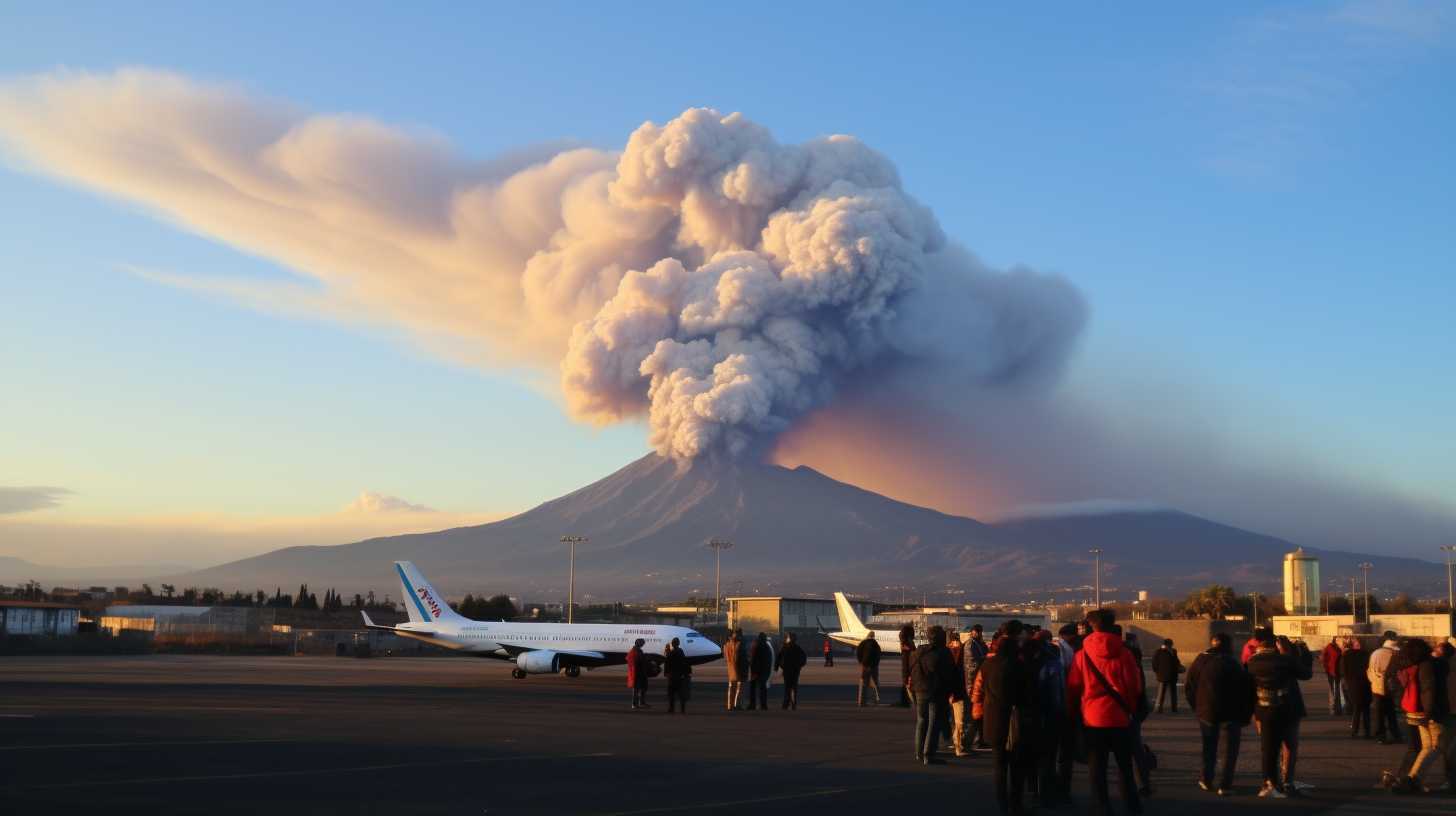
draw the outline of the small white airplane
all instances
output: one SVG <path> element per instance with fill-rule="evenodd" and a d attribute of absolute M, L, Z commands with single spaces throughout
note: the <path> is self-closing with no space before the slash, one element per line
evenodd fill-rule
<path fill-rule="evenodd" d="M 894 651 L 899 649 L 899 628 L 872 629 L 864 625 L 854 610 L 852 605 L 843 592 L 835 592 L 834 597 L 841 631 L 824 633 L 833 640 L 856 648 L 872 631 L 882 650 Z M 918 637 L 915 642 L 917 646 L 925 641 Z"/>
<path fill-rule="evenodd" d="M 831 639 L 855 647 L 872 632 L 883 650 L 899 650 L 899 629 L 891 627 L 883 628 L 868 628 L 859 618 L 843 592 L 834 593 L 841 631 L 824 633 Z M 962 627 L 981 624 L 988 642 L 997 628 L 1007 621 L 1014 619 L 1043 628 L 1050 626 L 1048 616 L 1043 612 L 965 612 L 958 615 Z M 916 646 L 926 643 L 926 634 L 917 627 L 914 642 Z M 962 641 L 967 637 L 962 632 Z"/>
<path fill-rule="evenodd" d="M 408 621 L 395 626 L 377 625 L 362 611 L 365 628 L 385 631 L 476 656 L 515 662 L 512 676 L 520 680 L 530 674 L 564 674 L 569 677 L 579 676 L 581 669 L 623 664 L 636 639 L 644 639 L 653 674 L 659 673 L 665 645 L 676 637 L 691 665 L 705 663 L 722 657 L 719 645 L 691 628 L 650 624 L 585 624 L 475 621 L 455 613 L 410 561 L 397 561 L 393 563 L 405 598 Z"/>

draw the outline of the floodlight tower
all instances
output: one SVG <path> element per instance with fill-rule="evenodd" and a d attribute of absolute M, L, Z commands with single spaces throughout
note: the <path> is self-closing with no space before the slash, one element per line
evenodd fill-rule
<path fill-rule="evenodd" d="M 724 550 L 733 548 L 733 542 L 728 540 L 715 538 L 709 541 L 708 546 L 715 550 L 715 616 L 721 616 L 721 555 Z"/>
<path fill-rule="evenodd" d="M 1088 553 L 1094 555 L 1094 607 L 1100 609 L 1102 605 L 1101 600 L 1101 579 L 1100 556 L 1103 551 L 1101 548 L 1093 548 L 1088 550 Z"/>
<path fill-rule="evenodd" d="M 567 623 L 572 623 L 574 618 L 574 563 L 576 544 L 589 541 L 588 537 L 571 535 L 561 537 L 560 541 L 570 545 L 569 566 L 569 587 L 567 617 Z"/>
<path fill-rule="evenodd" d="M 1365 609 L 1365 622 L 1369 623 L 1371 619 L 1370 599 L 1369 590 L 1369 580 L 1368 582 L 1369 571 L 1373 568 L 1373 564 L 1368 562 L 1364 562 L 1358 565 L 1363 574 L 1363 589 Z"/>

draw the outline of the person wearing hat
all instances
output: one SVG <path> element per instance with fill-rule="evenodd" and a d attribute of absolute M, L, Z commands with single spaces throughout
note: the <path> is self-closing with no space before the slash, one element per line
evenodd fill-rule
<path fill-rule="evenodd" d="M 1371 653 L 1367 669 L 1372 691 L 1372 716 L 1375 726 L 1375 738 L 1379 744 L 1394 744 L 1402 740 L 1396 716 L 1396 698 L 1398 694 L 1396 670 L 1396 658 L 1398 651 L 1398 635 L 1393 631 L 1388 630 L 1382 634 L 1382 645 Z"/>

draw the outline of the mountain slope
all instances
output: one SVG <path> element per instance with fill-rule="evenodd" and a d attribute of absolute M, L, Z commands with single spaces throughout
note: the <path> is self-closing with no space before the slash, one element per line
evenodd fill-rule
<path fill-rule="evenodd" d="M 414 560 L 447 593 L 502 591 L 554 599 L 565 593 L 567 556 L 561 535 L 586 535 L 590 540 L 577 548 L 578 600 L 683 596 L 690 590 L 712 592 L 713 558 L 705 543 L 711 538 L 729 538 L 736 546 L 724 556 L 725 591 L 828 592 L 838 588 L 866 591 L 909 583 L 925 593 L 953 585 L 983 597 L 1008 598 L 1020 592 L 1090 583 L 1092 557 L 1085 550 L 1102 546 L 1110 584 L 1168 594 L 1202 581 L 1277 583 L 1282 556 L 1293 544 L 1177 512 L 1124 513 L 1025 519 L 992 525 L 903 503 L 836 481 L 806 467 L 791 469 L 761 464 L 701 462 L 681 472 L 674 463 L 651 454 L 594 483 L 508 519 L 485 525 L 376 539 L 332 547 L 292 547 L 179 577 L 183 584 L 235 588 L 291 586 L 301 582 L 357 590 L 394 591 L 388 564 L 395 559 Z M 1432 568 L 1422 562 L 1378 559 L 1386 575 Z M 1356 554 L 1321 554 L 1335 562 L 1358 561 Z"/>

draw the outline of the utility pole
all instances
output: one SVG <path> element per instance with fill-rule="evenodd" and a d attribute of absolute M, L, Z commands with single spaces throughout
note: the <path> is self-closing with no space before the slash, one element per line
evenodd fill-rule
<path fill-rule="evenodd" d="M 1446 553 L 1446 568 L 1448 580 L 1448 613 L 1456 614 L 1456 591 L 1453 591 L 1453 570 L 1452 553 L 1456 551 L 1456 545 L 1443 545 L 1439 548 Z"/>
<path fill-rule="evenodd" d="M 569 571 L 569 589 L 567 611 L 567 624 L 572 623 L 574 618 L 574 563 L 576 544 L 588 541 L 588 537 L 570 535 L 561 537 L 560 542 L 570 544 Z"/>
<path fill-rule="evenodd" d="M 1363 574 L 1363 589 L 1365 609 L 1365 621 L 1368 625 L 1371 619 L 1370 599 L 1368 578 L 1369 572 L 1374 565 L 1368 562 L 1364 562 L 1358 565 Z"/>
<path fill-rule="evenodd" d="M 709 541 L 708 546 L 715 550 L 715 616 L 721 616 L 721 555 L 723 550 L 733 548 L 733 543 L 728 540 L 714 538 Z"/>
<path fill-rule="evenodd" d="M 1101 576 L 1100 561 L 1100 556 L 1103 551 L 1101 548 L 1093 548 L 1088 550 L 1089 553 L 1094 555 L 1094 608 L 1100 609 L 1102 606 L 1100 580 Z"/>
<path fill-rule="evenodd" d="M 1253 628 L 1258 629 L 1258 592 L 1251 592 L 1250 595 L 1253 614 Z"/>

